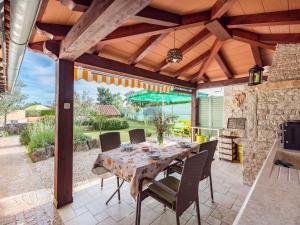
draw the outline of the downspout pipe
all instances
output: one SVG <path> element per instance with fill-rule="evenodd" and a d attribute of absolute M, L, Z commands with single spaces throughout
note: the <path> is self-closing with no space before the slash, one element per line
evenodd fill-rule
<path fill-rule="evenodd" d="M 8 60 L 8 67 L 7 71 L 8 79 L 8 91 L 12 90 L 18 77 L 20 68 L 31 33 L 35 23 L 42 0 L 14 0 L 10 2 L 10 40 Z"/>

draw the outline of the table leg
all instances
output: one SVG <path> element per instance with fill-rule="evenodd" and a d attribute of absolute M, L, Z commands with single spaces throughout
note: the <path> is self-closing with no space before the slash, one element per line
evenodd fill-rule
<path fill-rule="evenodd" d="M 125 180 L 122 180 L 121 184 L 119 185 L 118 186 L 116 190 L 110 197 L 107 201 L 106 204 L 106 206 L 117 193 L 118 193 L 119 197 L 118 195 L 119 199 L 120 202 L 120 189 L 122 186 Z M 118 179 L 117 181 L 119 183 Z M 118 178 L 119 180 L 119 177 L 117 177 Z"/>

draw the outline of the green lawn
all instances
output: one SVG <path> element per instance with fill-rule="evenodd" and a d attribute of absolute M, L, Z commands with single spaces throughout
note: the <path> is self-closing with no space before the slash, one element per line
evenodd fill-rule
<path fill-rule="evenodd" d="M 124 144 L 124 142 L 129 142 L 129 136 L 128 131 L 135 128 L 142 128 L 151 131 L 153 135 L 154 133 L 154 127 L 150 126 L 150 127 L 145 128 L 145 126 L 144 122 L 143 122 L 128 120 L 129 126 L 129 128 L 128 129 L 116 130 L 102 131 L 102 133 L 110 132 L 115 131 L 119 131 L 121 136 L 121 140 Z M 88 131 L 84 133 L 93 138 L 99 139 L 99 131 Z"/>

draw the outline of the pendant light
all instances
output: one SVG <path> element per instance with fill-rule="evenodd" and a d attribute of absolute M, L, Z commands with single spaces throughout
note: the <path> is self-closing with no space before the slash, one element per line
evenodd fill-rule
<path fill-rule="evenodd" d="M 182 51 L 178 48 L 175 47 L 175 30 L 174 33 L 174 48 L 170 49 L 167 54 L 166 61 L 168 63 L 178 63 L 182 61 L 183 57 Z"/>

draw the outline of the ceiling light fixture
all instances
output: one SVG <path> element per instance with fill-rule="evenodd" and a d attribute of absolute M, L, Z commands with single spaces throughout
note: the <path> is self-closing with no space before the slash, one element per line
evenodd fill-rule
<path fill-rule="evenodd" d="M 168 51 L 166 59 L 167 63 L 178 63 L 182 61 L 183 57 L 182 51 L 180 49 L 175 47 L 175 30 L 174 33 L 174 48 L 173 48 Z"/>

